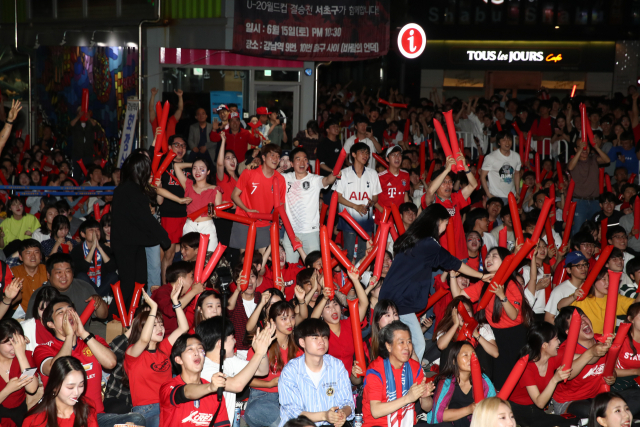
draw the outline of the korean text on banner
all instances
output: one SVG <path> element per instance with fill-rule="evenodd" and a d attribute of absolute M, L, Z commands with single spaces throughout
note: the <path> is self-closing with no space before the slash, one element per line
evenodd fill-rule
<path fill-rule="evenodd" d="M 124 161 L 130 154 L 132 152 L 137 126 L 136 128 L 138 112 L 140 107 L 140 101 L 135 98 L 129 98 L 127 101 L 127 105 L 120 144 L 119 156 L 118 157 L 117 167 L 121 168 Z"/>
<path fill-rule="evenodd" d="M 241 54 L 279 59 L 326 61 L 327 60 L 357 60 L 380 57 L 387 54 L 389 49 L 390 19 L 389 10 L 390 0 L 289 0 L 285 2 L 267 2 L 259 0 L 240 0 L 235 2 L 233 51 Z"/>

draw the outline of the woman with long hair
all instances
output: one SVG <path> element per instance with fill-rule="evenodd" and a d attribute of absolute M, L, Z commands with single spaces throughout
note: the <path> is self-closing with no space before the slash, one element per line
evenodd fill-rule
<path fill-rule="evenodd" d="M 85 395 L 87 378 L 85 369 L 79 360 L 71 356 L 65 356 L 57 359 L 52 365 L 48 381 L 41 401 L 29 411 L 26 418 L 22 424 L 23 427 L 71 426 L 76 427 L 98 427 L 97 415 L 93 403 Z"/>
<path fill-rule="evenodd" d="M 467 276 L 487 281 L 491 279 L 494 274 L 484 274 L 474 270 L 454 257 L 439 245 L 439 238 L 445 231 L 450 218 L 448 210 L 440 204 L 432 204 L 426 208 L 401 236 L 397 239 L 394 245 L 395 258 L 387 274 L 379 296 L 384 299 L 391 299 L 398 307 L 400 319 L 411 328 L 414 350 L 421 361 L 425 350 L 425 341 L 419 321 L 414 314 L 426 308 L 432 284 L 432 272 L 436 269 L 451 270 L 458 271 Z"/>
<path fill-rule="evenodd" d="M 156 194 L 150 185 L 151 175 L 151 163 L 147 154 L 141 151 L 134 151 L 124 162 L 122 168 L 122 181 L 114 191 L 112 206 L 112 246 L 118 267 L 122 292 L 124 301 L 131 301 L 135 283 L 147 283 L 147 260 L 145 248 L 160 245 L 165 250 L 169 248 L 171 242 L 166 231 L 152 215 L 150 207 L 150 201 L 155 200 Z M 112 311 L 116 313 L 113 306 Z"/>
<path fill-rule="evenodd" d="M 255 378 L 251 381 L 250 396 L 245 411 L 245 420 L 250 427 L 263 427 L 275 425 L 279 422 L 280 412 L 278 389 L 278 381 L 283 368 L 289 361 L 303 354 L 296 344 L 294 339 L 295 315 L 295 310 L 292 304 L 283 300 L 275 303 L 270 307 L 268 321 L 275 324 L 276 330 L 275 339 L 269 348 L 267 355 L 269 362 L 269 374 L 263 378 Z M 247 356 L 247 360 L 251 360 L 255 353 L 252 347 Z"/>
<path fill-rule="evenodd" d="M 222 305 L 222 300 L 220 294 L 212 290 L 206 290 L 200 294 L 197 300 L 195 309 L 193 330 L 199 325 L 199 324 L 208 319 L 216 316 L 220 316 L 223 314 Z"/>
<path fill-rule="evenodd" d="M 589 418 L 588 427 L 630 427 L 633 423 L 633 416 L 624 398 L 617 393 L 612 392 L 598 394 L 592 401 Z"/>
<path fill-rule="evenodd" d="M 144 416 L 149 427 L 158 427 L 160 419 L 160 398 L 157 391 L 164 382 L 171 380 L 170 357 L 173 345 L 179 336 L 189 331 L 189 325 L 179 300 L 182 288 L 181 283 L 174 283 L 171 295 L 171 300 L 175 308 L 178 326 L 169 336 L 165 337 L 162 315 L 158 310 L 158 304 L 143 290 L 142 295 L 146 304 L 150 307 L 150 311 L 140 311 L 133 321 L 127 349 L 124 358 L 124 367 L 126 375 L 124 382 L 129 384 L 133 406 L 132 411 L 139 413 Z"/>
<path fill-rule="evenodd" d="M 25 370 L 35 367 L 31 352 L 26 350 L 27 340 L 19 323 L 14 319 L 7 319 L 0 322 L 0 425 L 12 425 L 11 421 L 20 426 L 27 412 L 26 393 L 33 395 L 37 392 L 38 386 L 37 378 L 32 375 L 28 376 L 21 375 Z"/>
<path fill-rule="evenodd" d="M 48 343 L 54 339 L 51 334 L 41 322 L 43 312 L 49 303 L 61 295 L 54 286 L 44 286 L 35 291 L 35 298 L 31 315 L 32 317 L 22 322 L 21 326 L 24 332 L 24 336 L 28 339 L 27 350 L 32 351 L 39 345 Z"/>
<path fill-rule="evenodd" d="M 461 315 L 458 311 L 458 304 L 462 303 L 470 317 L 474 318 L 473 306 L 468 298 L 462 296 L 458 296 L 451 301 L 446 307 L 444 316 L 434 331 L 433 338 L 441 352 L 441 360 L 446 360 L 448 355 L 450 345 L 455 342 L 458 334 L 464 325 L 464 321 Z M 490 377 L 493 369 L 493 359 L 499 356 L 499 351 L 495 341 L 495 337 L 491 328 L 486 322 L 479 323 L 479 326 L 470 332 L 471 336 L 464 339 L 470 342 L 474 346 L 481 365 Z"/>
<path fill-rule="evenodd" d="M 222 194 L 219 187 L 214 184 L 214 177 L 211 173 L 211 166 L 208 159 L 203 158 L 194 161 L 193 163 L 174 163 L 174 169 L 176 177 L 185 191 L 185 198 L 180 198 L 171 193 L 167 189 L 158 188 L 157 191 L 161 196 L 179 203 L 183 203 L 187 200 L 187 216 L 213 203 L 216 206 L 222 204 Z M 218 244 L 218 240 L 215 227 L 212 219 L 207 210 L 194 220 L 188 217 L 183 229 L 183 235 L 192 232 L 196 232 L 209 235 L 208 251 L 214 251 Z M 191 175 L 195 182 L 188 178 L 182 170 L 186 168 L 191 168 Z"/>
<path fill-rule="evenodd" d="M 497 397 L 492 397 L 481 400 L 481 402 L 476 405 L 470 427 L 516 427 L 516 421 L 509 402 Z"/>
<path fill-rule="evenodd" d="M 216 163 L 216 182 L 222 193 L 222 203 L 232 202 L 231 195 L 236 185 L 239 178 L 238 167 L 239 162 L 234 151 L 226 148 L 226 136 L 225 132 L 220 132 L 221 140 L 218 149 L 218 155 Z M 233 222 L 227 219 L 217 218 L 214 221 L 216 227 L 219 243 L 229 246 Z M 225 257 L 230 258 L 230 261 L 239 256 L 239 251 L 228 247 L 225 253 Z M 234 207 L 226 211 L 230 213 L 235 213 L 236 206 L 234 202 Z"/>
<path fill-rule="evenodd" d="M 51 237 L 51 233 L 52 225 L 54 218 L 58 215 L 58 211 L 55 205 L 47 205 L 41 210 L 40 215 L 40 221 L 41 227 L 34 232 L 32 237 L 36 240 L 41 243 Z"/>
<path fill-rule="evenodd" d="M 280 301 L 287 301 L 281 291 L 275 288 L 270 288 L 262 293 L 260 302 L 248 320 L 245 328 L 248 334 L 253 335 L 259 326 L 262 330 L 264 327 L 266 322 L 268 322 L 268 318 L 270 307 L 274 304 Z"/>
<path fill-rule="evenodd" d="M 79 243 L 68 236 L 70 228 L 70 223 L 68 218 L 64 215 L 58 215 L 52 220 L 51 233 L 51 237 L 43 242 L 42 243 L 43 258 L 48 258 L 51 254 L 58 253 L 69 253 Z"/>
<path fill-rule="evenodd" d="M 465 341 L 460 341 L 453 344 L 450 348 L 449 355 L 436 378 L 437 386 L 433 398 L 434 405 L 431 412 L 426 415 L 428 424 L 449 423 L 456 427 L 469 427 L 472 415 L 476 406 L 473 395 L 471 376 L 471 357 L 474 352 L 473 346 Z M 496 393 L 494 386 L 486 375 L 482 374 L 483 397 L 494 397 Z"/>
<path fill-rule="evenodd" d="M 544 410 L 552 396 L 558 383 L 571 378 L 572 368 L 565 370 L 561 358 L 557 357 L 560 342 L 556 326 L 546 322 L 535 323 L 528 331 L 527 343 L 521 350 L 521 356 L 529 355 L 529 360 L 525 370 L 516 387 L 509 398 L 512 404 L 512 410 L 519 425 L 532 427 L 559 426 L 570 426 L 573 422 L 558 415 L 547 414 Z"/>
<path fill-rule="evenodd" d="M 109 212 L 103 215 L 100 220 L 101 238 L 101 243 L 111 248 L 111 213 Z"/>
<path fill-rule="evenodd" d="M 375 360 L 379 355 L 379 347 L 380 343 L 379 338 L 379 331 L 387 325 L 396 320 L 399 320 L 398 309 L 393 301 L 384 299 L 378 301 L 373 311 L 371 319 L 371 327 L 369 336 L 365 340 L 365 356 L 368 356 L 369 361 Z"/>
<path fill-rule="evenodd" d="M 494 290 L 489 290 L 489 283 L 478 283 L 470 286 L 463 290 L 459 289 L 456 282 L 450 282 L 452 295 L 456 297 L 462 295 L 468 298 L 473 302 L 479 301 L 486 292 L 491 292 L 495 295 L 485 309 L 478 311 L 478 320 L 482 322 L 487 321 L 493 330 L 499 351 L 499 355 L 494 361 L 492 380 L 498 389 L 502 386 L 519 357 L 519 351 L 526 343 L 526 330 L 534 321 L 533 312 L 528 304 L 521 286 L 513 275 L 502 284 L 498 284 Z M 488 252 L 485 262 L 486 271 L 490 273 L 496 273 L 504 260 L 510 253 L 506 248 L 494 247 Z"/>

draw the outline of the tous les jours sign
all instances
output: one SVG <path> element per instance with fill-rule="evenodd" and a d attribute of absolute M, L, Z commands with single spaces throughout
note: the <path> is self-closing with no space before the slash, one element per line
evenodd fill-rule
<path fill-rule="evenodd" d="M 526 51 L 516 50 L 512 51 L 480 50 L 467 50 L 468 60 L 471 61 L 503 61 L 511 63 L 516 61 L 527 62 L 557 62 L 562 60 L 562 55 L 558 54 L 550 53 L 545 56 L 544 51 Z"/>

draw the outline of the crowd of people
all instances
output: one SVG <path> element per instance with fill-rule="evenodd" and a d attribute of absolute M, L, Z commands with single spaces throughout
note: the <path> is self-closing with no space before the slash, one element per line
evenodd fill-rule
<path fill-rule="evenodd" d="M 543 90 L 537 97 L 522 101 L 505 93 L 486 99 L 412 99 L 393 90 L 385 103 L 339 85 L 321 90 L 320 116 L 293 137 L 291 151 L 279 115 L 262 106 L 244 123 L 234 105 L 219 105 L 213 124 L 202 107 L 188 136 L 174 133 L 183 108 L 180 101 L 163 129 L 150 103 L 152 127 L 157 130 L 151 148 L 133 150 L 119 170 L 104 164 L 89 147 L 73 147 L 78 156 L 68 161 L 55 145 L 44 140 L 25 146 L 12 127 L 22 106 L 14 101 L 0 134 L 1 174 L 7 184 L 114 188 L 110 195 L 54 196 L 47 190 L 25 198 L 7 189 L 1 190 L 0 257 L 0 425 L 112 426 L 129 423 L 140 426 L 206 426 L 293 427 L 322 426 L 572 426 L 585 419 L 590 427 L 629 426 L 640 413 L 640 292 L 640 241 L 637 144 L 640 138 L 636 89 L 615 99 L 583 98 L 594 143 L 588 140 L 576 100 L 548 98 Z M 475 133 L 474 148 L 448 151 L 438 131 L 441 125 L 450 136 L 459 131 Z M 567 143 L 570 161 L 541 148 L 546 138 Z M 73 126 L 90 127 L 91 119 L 82 110 Z M 524 158 L 513 143 L 527 141 L 531 141 Z M 522 357 L 526 363 L 520 376 L 512 377 Z M 617 337 L 610 324 L 611 318 L 624 332 Z M 354 134 L 342 142 L 343 128 Z"/>

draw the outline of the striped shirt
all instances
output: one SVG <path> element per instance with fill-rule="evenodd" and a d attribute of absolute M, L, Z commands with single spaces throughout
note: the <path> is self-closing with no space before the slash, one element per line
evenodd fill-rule
<path fill-rule="evenodd" d="M 324 412 L 333 407 L 342 408 L 348 406 L 352 409 L 347 421 L 353 419 L 355 408 L 349 375 L 341 361 L 329 355 L 323 355 L 323 367 L 317 388 L 307 373 L 305 362 L 305 354 L 288 362 L 282 371 L 279 381 L 280 421 L 279 427 L 283 426 L 288 420 L 298 417 L 302 412 Z M 317 426 L 330 424 L 327 422 L 316 422 Z"/>

